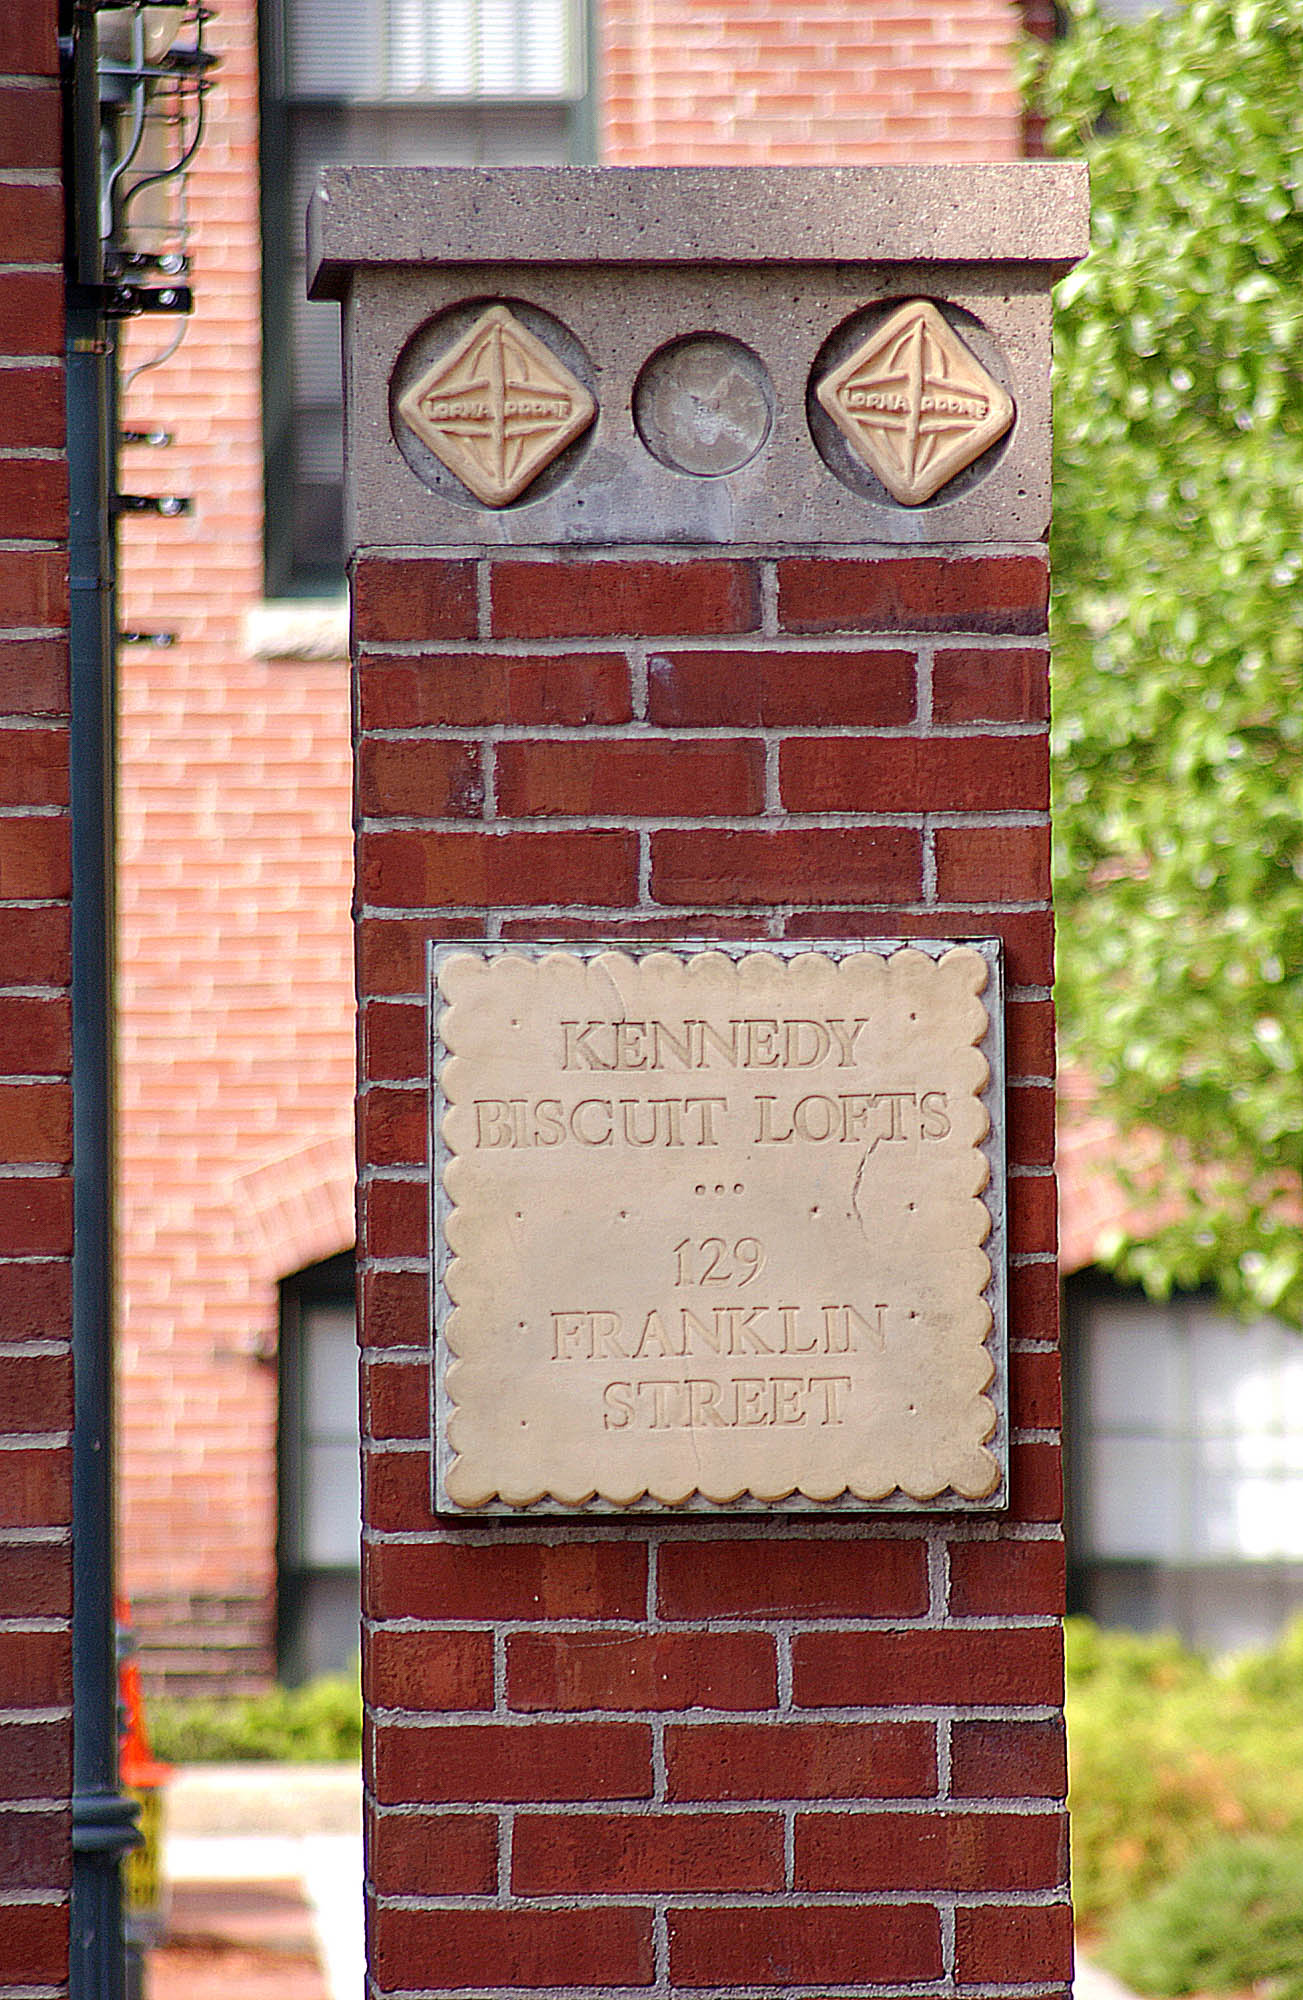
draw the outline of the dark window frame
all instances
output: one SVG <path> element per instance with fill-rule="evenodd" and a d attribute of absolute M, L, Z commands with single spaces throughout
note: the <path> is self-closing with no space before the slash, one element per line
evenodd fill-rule
<path fill-rule="evenodd" d="M 267 598 L 336 595 L 343 587 L 342 513 L 338 553 L 306 557 L 295 545 L 308 537 L 296 518 L 305 489 L 296 489 L 297 417 L 300 407 L 294 393 L 292 288 L 301 265 L 303 218 L 290 214 L 294 180 L 294 113 L 417 112 L 433 120 L 479 121 L 488 135 L 496 120 L 555 125 L 559 113 L 565 118 L 564 155 L 568 164 L 593 164 L 597 159 L 597 42 L 594 0 L 578 0 L 582 13 L 582 96 L 562 99 L 431 97 L 363 101 L 325 98 L 291 100 L 287 88 L 285 10 L 291 0 L 263 0 L 259 7 L 261 284 L 264 547 L 264 593 Z M 539 149 L 539 160 L 554 160 L 557 148 L 550 143 Z"/>
<path fill-rule="evenodd" d="M 290 1276 L 281 1282 L 278 1354 L 276 1592 L 276 1657 L 279 1677 L 292 1685 L 304 1677 L 308 1649 L 304 1641 L 312 1579 L 333 1574 L 345 1589 L 356 1589 L 359 1599 L 359 1645 L 361 1521 L 359 1512 L 357 1563 L 337 1566 L 330 1572 L 306 1561 L 303 1552 L 306 1474 L 305 1461 L 305 1321 L 314 1306 L 346 1307 L 356 1315 L 356 1259 L 351 1249 Z"/>

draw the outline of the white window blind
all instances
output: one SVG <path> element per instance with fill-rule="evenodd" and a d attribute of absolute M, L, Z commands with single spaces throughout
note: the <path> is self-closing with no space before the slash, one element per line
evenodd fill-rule
<path fill-rule="evenodd" d="M 283 0 L 285 94 L 292 100 L 387 102 L 406 100 L 459 101 L 573 101 L 584 93 L 584 57 L 579 0 Z"/>
<path fill-rule="evenodd" d="M 353 1311 L 349 1307 L 313 1303 L 305 1309 L 302 1322 L 301 1559 L 306 1568 L 355 1567 L 359 1559 L 361 1507 L 356 1329 Z"/>
<path fill-rule="evenodd" d="M 1076 1425 L 1085 1478 L 1084 1557 L 1188 1564 L 1303 1559 L 1303 1337 L 1271 1321 L 1239 1326 L 1202 1300 L 1177 1301 L 1164 1307 L 1136 1302 L 1096 1307 L 1087 1334 L 1086 1405 Z"/>

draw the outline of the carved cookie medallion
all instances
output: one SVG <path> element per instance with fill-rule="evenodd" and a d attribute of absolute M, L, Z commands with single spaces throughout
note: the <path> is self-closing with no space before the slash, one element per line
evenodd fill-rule
<path fill-rule="evenodd" d="M 399 415 L 436 456 L 486 505 L 501 508 L 519 496 L 592 422 L 598 409 L 593 396 L 562 362 L 503 305 L 494 305 L 427 371 L 398 400 Z"/>
<path fill-rule="evenodd" d="M 894 313 L 848 358 L 816 385 L 816 397 L 858 456 L 902 505 L 920 505 L 968 466 L 1009 429 L 1016 411 L 1012 400 L 929 301 L 913 299 Z"/>

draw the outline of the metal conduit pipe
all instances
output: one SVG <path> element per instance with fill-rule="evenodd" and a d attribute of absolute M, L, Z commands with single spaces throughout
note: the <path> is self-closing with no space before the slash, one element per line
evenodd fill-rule
<path fill-rule="evenodd" d="M 70 595 L 74 1249 L 72 1274 L 75 1401 L 73 1456 L 73 1768 L 70 1990 L 73 2000 L 125 2000 L 127 1989 L 121 1881 L 121 1859 L 136 1842 L 135 1807 L 120 1789 L 114 1601 L 113 1354 L 113 1088 L 115 547 L 110 500 L 114 459 L 115 328 L 104 310 L 99 225 L 100 140 L 94 4 L 77 0 L 60 10 L 67 114 L 66 151 L 70 237 L 67 327 L 67 442 L 70 488 Z"/>

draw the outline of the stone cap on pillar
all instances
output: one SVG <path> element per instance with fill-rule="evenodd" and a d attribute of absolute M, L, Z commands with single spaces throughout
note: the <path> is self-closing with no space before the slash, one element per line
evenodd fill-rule
<path fill-rule="evenodd" d="M 539 169 L 335 168 L 325 171 L 308 216 L 309 291 L 345 304 L 347 539 L 352 548 L 718 544 L 853 546 L 1024 543 L 1045 536 L 1050 508 L 1050 287 L 1088 248 L 1088 183 L 1084 165 L 1029 162 L 956 167 Z"/>
<path fill-rule="evenodd" d="M 1060 276 L 1088 249 L 1088 183 L 1085 163 L 1018 162 L 957 166 L 878 166 L 835 168 L 513 168 L 503 169 L 340 167 L 324 170 L 308 211 L 308 290 L 313 298 L 341 297 L 352 271 L 402 265 L 965 263 L 1042 264 Z"/>

